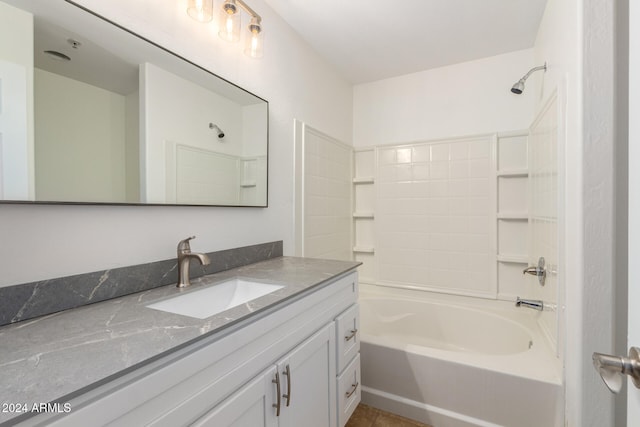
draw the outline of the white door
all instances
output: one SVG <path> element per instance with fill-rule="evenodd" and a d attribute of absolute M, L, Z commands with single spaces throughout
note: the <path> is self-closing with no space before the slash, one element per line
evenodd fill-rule
<path fill-rule="evenodd" d="M 640 71 L 640 5 L 638 1 L 629 1 L 630 70 L 629 97 L 630 102 L 629 115 L 629 228 L 628 317 L 628 347 L 635 346 L 640 348 L 640 311 L 637 306 L 640 301 L 640 272 L 637 267 L 637 263 L 640 258 L 640 167 L 640 105 L 640 83 L 638 79 Z M 640 426 L 640 389 L 634 387 L 630 381 L 628 385 L 627 426 Z"/>
<path fill-rule="evenodd" d="M 619 357 L 627 355 L 603 356 L 594 355 L 594 361 L 609 369 L 600 369 L 601 374 L 610 388 L 619 390 L 624 379 L 620 374 L 621 370 L 638 378 L 634 381 L 629 376 L 627 387 L 627 427 L 633 427 L 640 426 L 640 388 L 633 385 L 635 381 L 640 384 L 640 351 L 631 348 L 640 348 L 640 311 L 637 306 L 640 301 L 640 271 L 637 266 L 640 255 L 640 117 L 640 83 L 637 77 L 640 72 L 640 2 L 630 0 L 629 5 L 629 151 L 628 159 L 629 163 L 629 185 L 628 189 L 629 199 L 628 223 L 629 227 L 628 266 L 628 327 L 627 346 L 630 350 L 628 359 Z"/>

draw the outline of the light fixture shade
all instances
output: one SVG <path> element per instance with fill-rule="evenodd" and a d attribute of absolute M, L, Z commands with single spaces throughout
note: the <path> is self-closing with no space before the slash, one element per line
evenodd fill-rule
<path fill-rule="evenodd" d="M 219 31 L 218 33 L 221 38 L 227 41 L 236 42 L 240 40 L 240 34 L 241 16 L 234 3 L 232 3 L 227 0 L 219 12 Z M 233 4 L 234 6 L 225 8 L 226 4 Z"/>
<path fill-rule="evenodd" d="M 188 0 L 188 5 L 187 12 L 190 17 L 200 22 L 210 22 L 213 18 L 213 0 Z"/>
<path fill-rule="evenodd" d="M 253 29 L 251 25 L 249 26 L 250 32 L 247 34 L 245 47 L 244 52 L 247 56 L 254 58 L 260 58 L 263 56 L 264 40 L 264 34 L 260 27 Z"/>

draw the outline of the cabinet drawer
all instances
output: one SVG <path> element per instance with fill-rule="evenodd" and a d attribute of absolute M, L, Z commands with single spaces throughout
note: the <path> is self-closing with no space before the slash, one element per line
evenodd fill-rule
<path fill-rule="evenodd" d="M 337 343 L 336 347 L 337 353 L 337 372 L 340 373 L 359 351 L 360 347 L 359 316 L 359 308 L 358 304 L 354 304 L 336 318 L 336 335 Z"/>
<path fill-rule="evenodd" d="M 341 375 L 337 377 L 338 423 L 338 427 L 343 427 L 351 416 L 361 399 L 360 357 L 358 353 L 355 358 L 350 362 Z"/>

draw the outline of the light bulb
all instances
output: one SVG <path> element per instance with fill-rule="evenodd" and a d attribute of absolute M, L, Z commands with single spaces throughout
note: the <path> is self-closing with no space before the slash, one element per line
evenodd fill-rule
<path fill-rule="evenodd" d="M 263 32 L 260 30 L 253 30 L 248 38 L 246 44 L 244 52 L 247 56 L 254 58 L 259 58 L 263 56 L 263 43 L 264 45 L 263 36 Z"/>
<path fill-rule="evenodd" d="M 248 56 L 254 58 L 258 58 L 262 57 L 263 51 L 263 34 L 260 17 L 254 16 L 251 21 L 248 27 L 249 31 L 249 36 L 247 37 L 244 52 Z"/>
<path fill-rule="evenodd" d="M 220 14 L 219 32 L 218 33 L 222 39 L 232 42 L 236 42 L 240 40 L 240 21 L 241 17 L 234 3 L 225 3 L 221 9 Z"/>
<path fill-rule="evenodd" d="M 213 0 L 189 0 L 188 5 L 187 12 L 190 17 L 200 22 L 208 22 L 212 20 L 213 16 Z"/>

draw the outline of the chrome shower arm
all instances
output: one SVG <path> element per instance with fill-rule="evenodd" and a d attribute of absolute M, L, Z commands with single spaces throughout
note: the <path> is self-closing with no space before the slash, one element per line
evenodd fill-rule
<path fill-rule="evenodd" d="M 545 72 L 547 68 L 546 61 L 544 65 L 535 67 L 528 71 L 520 80 L 525 81 L 529 78 L 531 74 L 535 72 L 541 70 L 545 70 Z"/>
<path fill-rule="evenodd" d="M 541 66 L 535 67 L 530 70 L 520 79 L 512 86 L 511 91 L 512 92 L 519 95 L 520 94 L 524 91 L 525 86 L 525 82 L 529 77 L 532 73 L 537 72 L 535 71 L 543 70 L 546 72 L 547 67 L 546 62 Z"/>

